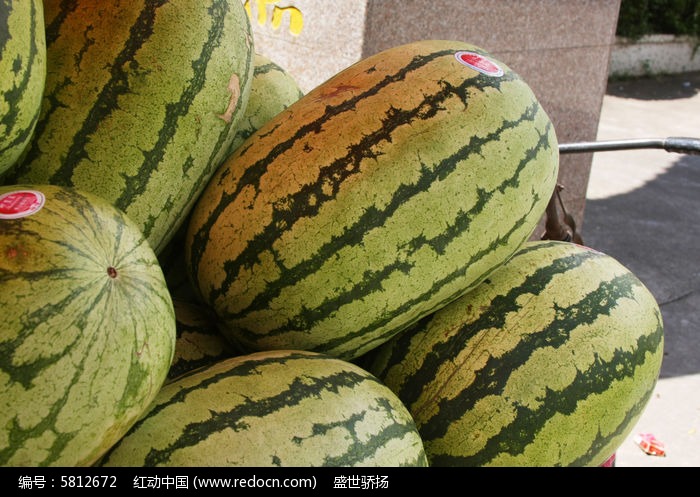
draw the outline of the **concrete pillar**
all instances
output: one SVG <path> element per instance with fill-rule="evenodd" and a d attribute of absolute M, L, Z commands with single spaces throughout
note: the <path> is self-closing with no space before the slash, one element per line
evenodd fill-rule
<path fill-rule="evenodd" d="M 284 67 L 293 75 L 304 91 L 308 91 L 359 59 L 397 45 L 421 39 L 454 39 L 480 46 L 511 67 L 529 84 L 552 120 L 560 143 L 595 140 L 602 103 L 606 87 L 611 48 L 614 43 L 620 0 L 279 0 L 243 0 L 250 15 L 256 50 Z M 581 229 L 592 154 L 576 154 L 561 156 L 559 181 L 564 187 L 561 195 L 567 210 Z"/>

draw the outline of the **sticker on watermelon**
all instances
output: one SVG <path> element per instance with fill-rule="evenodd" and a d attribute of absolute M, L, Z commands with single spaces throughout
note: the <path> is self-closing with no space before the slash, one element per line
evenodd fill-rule
<path fill-rule="evenodd" d="M 32 190 L 18 190 L 0 195 L 0 219 L 16 219 L 31 215 L 37 212 L 43 207 L 45 200 L 44 194 L 38 191 Z"/>
<path fill-rule="evenodd" d="M 497 63 L 486 57 L 475 52 L 467 51 L 460 51 L 455 53 L 455 58 L 461 63 L 483 74 L 494 77 L 499 77 L 503 75 L 504 71 Z"/>

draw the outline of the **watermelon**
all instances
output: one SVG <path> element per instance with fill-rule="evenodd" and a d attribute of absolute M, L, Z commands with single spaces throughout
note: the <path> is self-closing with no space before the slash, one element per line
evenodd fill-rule
<path fill-rule="evenodd" d="M 479 286 L 363 357 L 360 363 L 392 389 L 412 413 L 422 437 L 431 466 L 601 466 L 614 454 L 636 423 L 649 400 L 660 372 L 664 344 L 663 322 L 658 304 L 641 280 L 611 256 L 580 245 L 559 241 L 530 241 Z"/>
<path fill-rule="evenodd" d="M 229 149 L 231 153 L 243 143 L 246 139 L 280 112 L 303 96 L 303 92 L 295 79 L 289 72 L 266 56 L 256 53 L 254 59 L 254 69 L 250 93 L 243 117 Z"/>
<path fill-rule="evenodd" d="M 70 1 L 46 0 L 44 4 L 46 20 L 47 75 L 41 111 L 33 139 L 24 159 L 8 172 L 7 183 L 44 183 L 72 187 L 103 197 L 134 220 L 158 255 L 184 221 L 195 200 L 227 153 L 247 103 L 253 72 L 253 45 L 249 22 L 240 0 L 136 0 L 127 2 L 80 0 Z"/>
<path fill-rule="evenodd" d="M 386 341 L 401 330 L 463 294 L 509 258 L 534 231 L 553 192 L 558 171 L 558 146 L 553 125 L 526 82 L 501 62 L 471 44 L 449 40 L 423 40 L 392 48 L 357 62 L 303 96 L 260 128 L 220 166 L 191 212 L 185 243 L 187 269 L 200 300 L 212 308 L 222 320 L 222 331 L 251 351 L 282 349 L 312 350 L 350 361 Z"/>
<path fill-rule="evenodd" d="M 2 77 L 0 81 L 0 176 L 18 161 L 32 138 L 39 114 L 46 76 L 46 50 L 43 5 L 42 0 L 29 0 L 15 1 L 5 0 L 0 3 L 0 73 Z"/>
<path fill-rule="evenodd" d="M 306 351 L 280 351 L 259 352 L 227 359 L 185 375 L 164 386 L 147 414 L 103 457 L 100 466 L 253 466 L 257 467 L 320 466 L 427 466 L 427 461 L 420 437 L 406 408 L 388 388 L 363 369 L 336 358 Z"/>
<path fill-rule="evenodd" d="M 173 305 L 155 254 L 134 222 L 101 197 L 62 186 L 29 184 L 0 187 L 0 401 L 0 466 L 88 466 L 94 464 L 144 413 L 164 382 L 174 354 L 176 326 Z"/>
<path fill-rule="evenodd" d="M 196 369 L 210 365 L 219 361 L 240 354 L 233 345 L 229 343 L 219 331 L 216 318 L 206 307 L 196 303 L 174 297 L 173 302 L 176 324 L 176 341 L 173 360 L 167 376 L 167 381 L 171 381 L 180 376 Z"/>

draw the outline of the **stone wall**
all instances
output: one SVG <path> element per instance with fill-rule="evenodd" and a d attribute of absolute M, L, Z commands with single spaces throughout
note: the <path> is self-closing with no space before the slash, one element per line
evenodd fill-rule
<path fill-rule="evenodd" d="M 289 71 L 306 92 L 359 59 L 397 45 L 421 39 L 433 38 L 461 40 L 484 48 L 521 75 L 531 87 L 554 123 L 559 142 L 595 141 L 603 96 L 606 88 L 611 47 L 614 42 L 620 0 L 330 0 L 242 0 L 249 11 L 254 32 L 256 51 L 268 57 Z M 559 181 L 564 187 L 562 198 L 567 209 L 573 216 L 578 226 L 582 225 L 592 154 L 562 155 Z"/>
<path fill-rule="evenodd" d="M 700 71 L 700 52 L 699 41 L 691 37 L 665 34 L 655 34 L 645 36 L 637 40 L 633 40 L 622 37 L 618 37 L 612 49 L 609 71 L 611 77 L 647 76 L 665 74 L 676 74 Z"/>

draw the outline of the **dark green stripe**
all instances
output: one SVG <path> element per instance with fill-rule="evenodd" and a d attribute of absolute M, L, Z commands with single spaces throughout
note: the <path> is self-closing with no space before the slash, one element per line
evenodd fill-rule
<path fill-rule="evenodd" d="M 213 356 L 208 355 L 196 360 L 190 360 L 180 359 L 175 362 L 170 368 L 167 375 L 167 379 L 171 381 L 189 372 L 190 372 L 207 367 L 217 362 L 222 359 L 228 358 L 232 356 L 231 354 L 221 354 Z"/>
<path fill-rule="evenodd" d="M 57 15 L 49 22 L 45 24 L 46 41 L 47 47 L 53 44 L 59 37 L 62 26 L 67 17 L 74 12 L 77 7 L 77 0 L 61 0 L 59 7 L 57 9 Z"/>
<path fill-rule="evenodd" d="M 19 133 L 15 134 L 13 139 L 9 141 L 7 146 L 0 148 L 0 155 L 13 148 L 23 146 L 21 145 L 27 143 L 31 138 L 39 116 L 39 107 L 37 104 L 37 110 L 34 116 L 25 128 L 23 128 Z M 14 122 L 3 122 L 2 124 L 6 125 L 8 130 L 16 125 L 16 115 L 10 116 L 8 112 L 7 118 L 8 117 L 7 121 L 11 120 Z M 18 110 L 14 105 L 10 105 L 14 112 Z M 6 180 L 3 184 L 10 184 L 12 183 Z"/>
<path fill-rule="evenodd" d="M 51 123 L 53 113 L 62 109 L 65 105 L 57 97 L 64 88 L 71 85 L 72 81 L 68 78 L 64 78 L 62 82 L 58 83 L 52 92 L 48 91 L 45 92 L 41 106 L 40 114 L 35 127 L 34 136 L 38 137 L 43 135 L 47 125 Z M 4 184 L 12 184 L 20 182 L 20 178 L 27 174 L 31 169 L 30 164 L 34 159 L 42 154 L 38 139 L 34 140 L 30 140 L 28 148 L 24 159 L 17 164 L 6 174 Z"/>
<path fill-rule="evenodd" d="M 110 290 L 119 293 L 117 297 L 108 296 L 111 300 L 127 304 L 133 302 L 135 298 L 142 299 L 139 303 L 129 308 L 129 318 L 134 321 L 132 329 L 155 335 L 164 334 L 175 331 L 174 326 L 175 320 L 174 311 L 160 323 L 160 329 L 154 329 L 152 314 L 158 309 L 172 309 L 172 304 L 169 293 L 158 285 L 162 282 L 158 279 L 143 278 L 133 275 L 122 280 L 116 285 L 109 285 Z M 122 414 L 133 410 L 133 406 L 139 405 L 146 394 L 145 385 L 151 386 L 151 381 L 156 379 L 153 360 L 149 361 L 137 360 L 143 348 L 149 348 L 149 343 L 140 341 L 144 337 L 139 333 L 133 333 L 131 361 L 126 375 L 127 381 L 119 399 L 115 401 L 112 411 L 117 419 L 122 418 Z M 174 353 L 175 335 L 170 348 L 165 348 L 165 340 L 159 341 L 158 346 L 163 347 L 162 350 L 149 352 L 154 357 L 161 354 L 171 360 Z M 114 328 L 114 322 L 108 322 L 97 329 L 107 329 Z M 116 317 L 107 315 L 105 319 L 112 320 Z M 138 323 L 149 323 L 149 328 Z"/>
<path fill-rule="evenodd" d="M 50 433 L 55 437 L 50 446 L 46 450 L 46 457 L 41 461 L 36 462 L 36 466 L 47 466 L 54 465 L 66 447 L 75 436 L 75 433 L 68 433 L 60 432 L 55 429 L 57 416 L 59 416 L 66 402 L 69 392 L 65 392 L 67 393 L 52 406 L 47 416 L 41 420 L 41 422 L 30 429 L 20 427 L 20 420 L 13 418 L 5 428 L 4 432 L 8 438 L 8 446 L 0 450 L 0 465 L 7 466 L 17 450 L 26 446 L 27 440 L 38 438 L 43 434 Z"/>
<path fill-rule="evenodd" d="M 13 2 L 10 0 L 3 0 L 3 4 L 0 10 L 0 55 L 4 54 L 5 49 L 8 42 L 11 38 L 9 26 L 13 11 Z"/>
<path fill-rule="evenodd" d="M 323 437 L 326 433 L 331 432 L 338 428 L 343 428 L 353 438 L 344 440 L 345 444 L 343 455 L 324 457 L 323 466 L 341 467 L 353 465 L 363 461 L 370 460 L 380 450 L 393 440 L 399 440 L 413 433 L 418 441 L 417 432 L 414 423 L 402 424 L 395 422 L 390 424 L 377 433 L 374 433 L 371 439 L 367 439 L 365 431 L 358 432 L 354 425 L 363 423 L 368 409 L 393 413 L 397 409 L 385 398 L 374 398 L 375 403 L 361 406 L 358 405 L 358 412 L 354 413 L 347 419 L 333 421 L 328 423 L 314 423 L 310 437 Z M 305 439 L 293 436 L 292 441 L 299 444 L 303 443 Z M 425 462 L 427 466 L 427 457 Z"/>
<path fill-rule="evenodd" d="M 284 74 L 285 74 L 277 64 L 270 62 L 258 65 L 255 65 L 254 70 L 254 76 L 257 77 L 261 76 L 265 74 L 278 72 Z"/>

